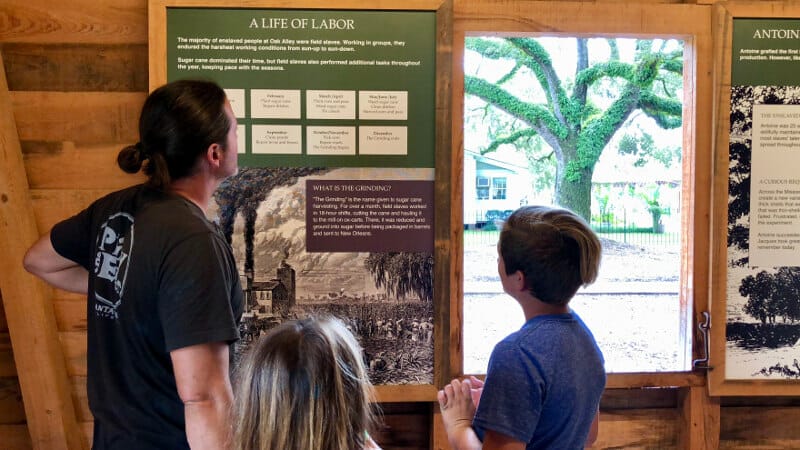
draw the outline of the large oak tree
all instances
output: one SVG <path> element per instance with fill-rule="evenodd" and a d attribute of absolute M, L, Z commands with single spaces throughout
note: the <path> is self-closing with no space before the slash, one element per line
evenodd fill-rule
<path fill-rule="evenodd" d="M 590 63 L 588 39 L 576 39 L 577 61 L 573 77 L 564 81 L 557 75 L 550 53 L 534 38 L 467 38 L 467 49 L 478 53 L 484 60 L 495 61 L 497 67 L 504 67 L 509 63 L 510 70 L 494 80 L 472 75 L 465 75 L 465 94 L 482 99 L 488 106 L 502 111 L 515 119 L 503 128 L 489 131 L 490 143 L 479 151 L 484 154 L 495 150 L 503 144 L 516 144 L 535 136 L 543 140 L 552 152 L 547 156 L 555 162 L 555 203 L 576 212 L 588 220 L 591 208 L 591 181 L 596 163 L 614 135 L 637 110 L 652 118 L 658 126 L 667 129 L 679 127 L 681 123 L 682 103 L 677 97 L 677 88 L 682 85 L 683 57 L 682 49 L 666 51 L 662 41 L 646 40 L 636 41 L 635 55 L 631 63 L 622 60 L 615 40 L 607 40 L 610 50 L 608 59 Z M 541 91 L 544 102 L 506 88 L 525 76 L 535 79 Z M 604 83 L 602 87 L 608 101 L 604 107 L 592 99 L 592 89 Z"/>

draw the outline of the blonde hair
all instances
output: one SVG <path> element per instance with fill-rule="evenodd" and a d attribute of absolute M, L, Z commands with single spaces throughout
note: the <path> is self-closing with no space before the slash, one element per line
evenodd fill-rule
<path fill-rule="evenodd" d="M 499 253 L 503 260 L 508 275 L 520 271 L 524 275 L 526 286 L 533 296 L 545 303 L 563 305 L 567 304 L 581 286 L 585 286 L 594 282 L 598 275 L 602 251 L 601 243 L 596 235 L 582 218 L 569 210 L 544 206 L 523 206 L 512 213 L 506 221 L 500 234 L 498 245 Z"/>
<path fill-rule="evenodd" d="M 376 415 L 373 409 L 374 393 L 363 362 L 361 348 L 355 338 L 339 319 L 330 316 L 286 322 L 253 343 L 237 369 L 235 379 L 234 428 L 233 449 L 238 450 L 352 450 L 365 448 L 367 436 L 376 423 Z"/>

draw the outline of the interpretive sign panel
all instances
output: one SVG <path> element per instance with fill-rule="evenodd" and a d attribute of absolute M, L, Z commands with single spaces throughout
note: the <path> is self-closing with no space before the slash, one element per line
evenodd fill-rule
<path fill-rule="evenodd" d="M 724 11 L 729 22 L 724 39 L 730 42 L 723 56 L 731 70 L 721 73 L 721 83 L 730 82 L 730 96 L 720 101 L 720 116 L 730 120 L 721 124 L 717 162 L 717 168 L 726 178 L 715 183 L 715 217 L 726 218 L 725 223 L 715 227 L 715 241 L 725 245 L 725 260 L 714 265 L 715 286 L 721 286 L 714 295 L 725 298 L 713 311 L 712 319 L 725 324 L 712 334 L 712 365 L 720 369 L 710 372 L 711 389 L 715 395 L 740 394 L 762 395 L 798 392 L 798 385 L 787 381 L 800 379 L 800 349 L 797 345 L 800 334 L 800 299 L 797 294 L 800 287 L 800 175 L 796 169 L 800 163 L 800 20 L 777 17 L 737 17 L 729 11 Z"/>
<path fill-rule="evenodd" d="M 363 345 L 371 379 L 376 385 L 427 385 L 425 401 L 434 399 L 434 317 L 439 315 L 434 299 L 434 237 L 437 232 L 436 204 L 450 200 L 435 198 L 436 163 L 444 149 L 437 124 L 447 117 L 436 88 L 442 84 L 437 37 L 442 34 L 440 3 L 432 2 L 432 8 L 364 10 L 316 4 L 309 8 L 276 8 L 251 2 L 244 7 L 224 1 L 151 0 L 151 87 L 182 78 L 212 78 L 225 89 L 237 120 L 239 173 L 224 182 L 215 193 L 215 215 L 234 250 L 247 301 L 241 327 L 243 347 L 276 324 L 324 311 L 342 317 Z M 446 292 L 440 291 L 441 303 L 447 304 Z M 441 222 L 445 235 L 450 222 Z"/>
<path fill-rule="evenodd" d="M 244 166 L 413 167 L 433 167 L 435 76 L 435 12 L 426 11 L 372 11 L 169 7 L 167 11 L 167 78 L 206 77 L 216 80 L 238 100 L 237 117 L 246 132 L 239 162 Z M 287 134 L 286 127 L 273 130 L 272 126 L 301 127 L 307 132 Z"/>

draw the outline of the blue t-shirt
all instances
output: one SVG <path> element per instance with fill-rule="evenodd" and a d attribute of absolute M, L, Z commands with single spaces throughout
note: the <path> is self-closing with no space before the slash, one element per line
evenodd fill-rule
<path fill-rule="evenodd" d="M 487 429 L 528 444 L 527 449 L 583 449 L 606 382 L 603 356 L 588 328 L 575 312 L 566 314 L 537 316 L 526 322 L 521 329 L 507 337 L 493 349 L 481 398 L 472 426 L 482 441 Z"/>

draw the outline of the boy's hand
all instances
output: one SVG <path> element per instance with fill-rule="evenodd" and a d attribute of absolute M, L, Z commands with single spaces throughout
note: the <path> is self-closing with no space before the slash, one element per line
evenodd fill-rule
<path fill-rule="evenodd" d="M 438 392 L 437 397 L 450 446 L 457 450 L 476 450 L 483 447 L 472 429 L 472 422 L 476 409 L 472 399 L 472 385 L 469 379 L 462 381 L 455 379 Z"/>
<path fill-rule="evenodd" d="M 475 409 L 478 407 L 480 400 L 484 384 L 484 382 L 474 376 L 470 376 L 469 380 L 471 385 L 471 395 L 472 399 Z"/>
<path fill-rule="evenodd" d="M 439 391 L 437 395 L 446 430 L 453 428 L 470 427 L 475 413 L 475 407 L 472 399 L 471 386 L 471 380 L 460 381 L 455 379 L 443 389 Z"/>

